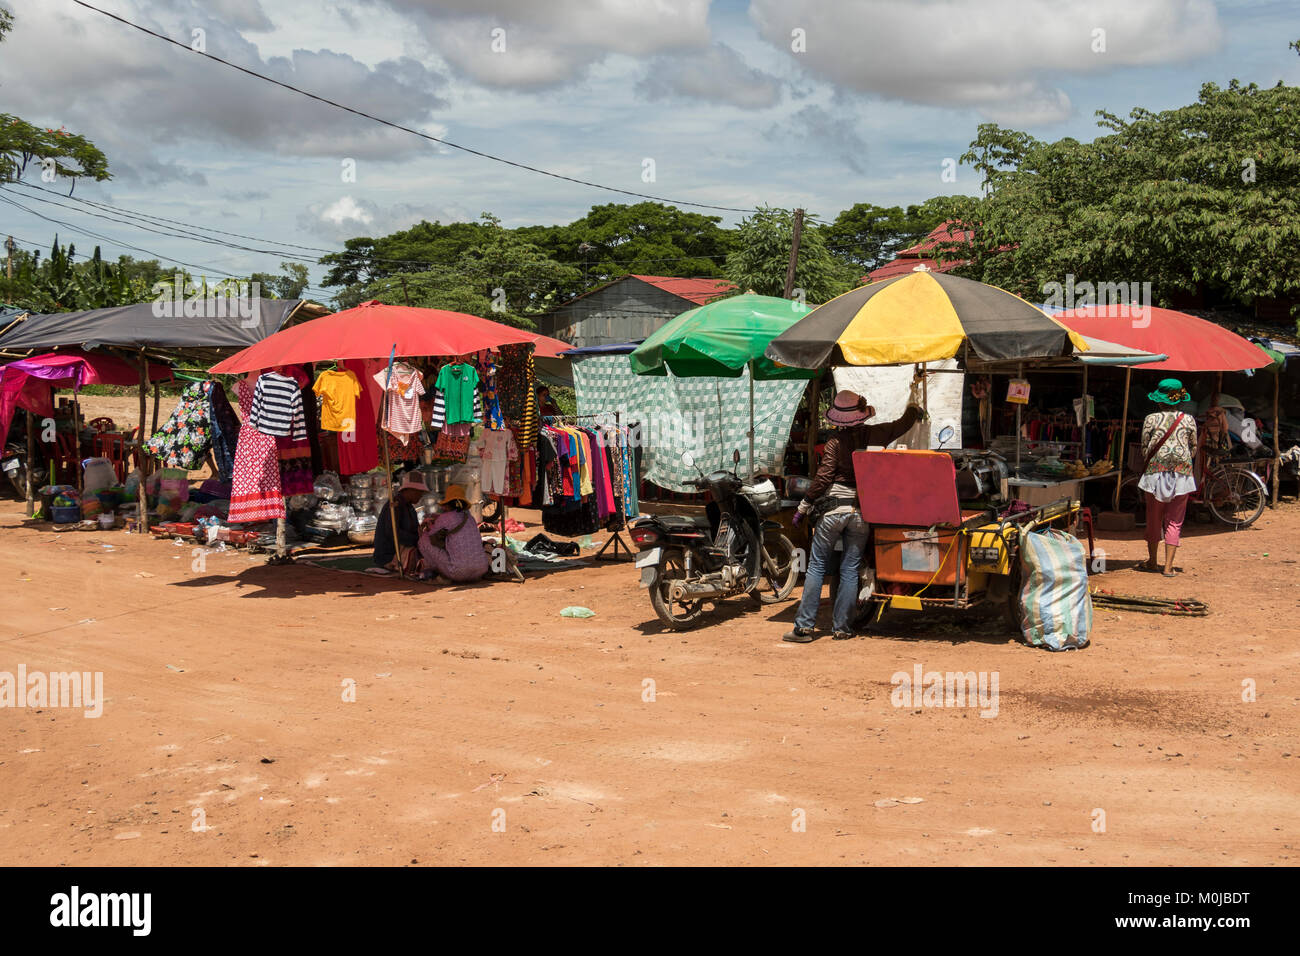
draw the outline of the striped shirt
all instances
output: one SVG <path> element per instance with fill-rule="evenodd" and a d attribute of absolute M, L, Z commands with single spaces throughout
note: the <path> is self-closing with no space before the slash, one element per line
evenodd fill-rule
<path fill-rule="evenodd" d="M 295 379 L 270 372 L 261 375 L 257 381 L 249 422 L 257 431 L 270 436 L 290 438 L 295 441 L 307 440 L 305 417 L 300 387 Z"/>

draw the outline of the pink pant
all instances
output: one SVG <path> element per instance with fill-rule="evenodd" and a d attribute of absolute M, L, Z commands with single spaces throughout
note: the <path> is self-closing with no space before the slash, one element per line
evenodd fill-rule
<path fill-rule="evenodd" d="M 1173 547 L 1179 546 L 1181 529 L 1185 518 L 1189 494 L 1179 495 L 1167 502 L 1159 502 L 1152 493 L 1146 491 L 1146 541 L 1151 544 L 1160 541 L 1162 536 L 1166 545 Z"/>

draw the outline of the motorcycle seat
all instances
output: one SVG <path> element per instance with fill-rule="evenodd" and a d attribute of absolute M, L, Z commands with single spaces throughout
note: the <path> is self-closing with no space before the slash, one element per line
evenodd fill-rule
<path fill-rule="evenodd" d="M 665 530 L 671 532 L 680 530 L 687 531 L 703 529 L 707 530 L 709 526 L 708 518 L 701 516 L 661 515 L 655 518 Z"/>

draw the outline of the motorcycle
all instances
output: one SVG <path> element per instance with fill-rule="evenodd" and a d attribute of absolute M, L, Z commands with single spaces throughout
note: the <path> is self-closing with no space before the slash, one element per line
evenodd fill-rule
<path fill-rule="evenodd" d="M 25 443 L 17 442 L 12 442 L 4 446 L 3 455 L 0 459 L 0 470 L 9 481 L 18 497 L 22 498 L 26 495 L 27 451 Z"/>
<path fill-rule="evenodd" d="M 780 505 L 770 480 L 748 485 L 733 471 L 718 470 L 686 482 L 712 497 L 702 517 L 659 515 L 637 520 L 628 529 L 639 550 L 634 565 L 641 570 L 640 586 L 649 590 L 652 607 L 662 623 L 673 630 L 685 630 L 697 625 L 707 603 L 744 593 L 763 605 L 787 600 L 794 588 L 799 570 L 794 547 L 781 530 L 781 526 L 768 518 Z M 740 463 L 739 451 L 733 452 L 733 467 Z M 689 466 L 695 464 L 690 454 L 682 457 Z"/>

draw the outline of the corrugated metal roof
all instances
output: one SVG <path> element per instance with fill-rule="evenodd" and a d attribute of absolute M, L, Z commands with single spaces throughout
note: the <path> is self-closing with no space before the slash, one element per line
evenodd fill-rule
<path fill-rule="evenodd" d="M 863 279 L 868 282 L 879 281 L 916 270 L 919 265 L 923 265 L 930 271 L 944 273 L 966 264 L 970 260 L 947 260 L 940 263 L 926 253 L 932 253 L 941 243 L 956 242 L 970 243 L 973 238 L 974 231 L 956 228 L 962 225 L 955 220 L 948 220 L 935 227 L 924 240 L 899 252 L 894 260 L 874 270 Z"/>
<path fill-rule="evenodd" d="M 736 286 L 727 280 L 717 279 L 685 278 L 642 275 L 632 274 L 631 277 L 655 286 L 668 293 L 690 301 L 698 305 L 702 305 L 719 296 L 736 290 Z"/>

